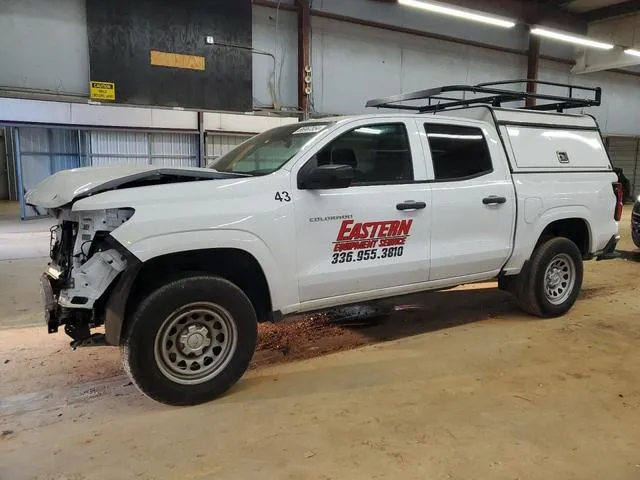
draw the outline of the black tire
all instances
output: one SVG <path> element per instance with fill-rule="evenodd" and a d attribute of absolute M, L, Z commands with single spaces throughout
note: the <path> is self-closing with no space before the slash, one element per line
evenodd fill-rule
<path fill-rule="evenodd" d="M 632 240 L 636 247 L 640 248 L 640 232 L 632 231 Z"/>
<path fill-rule="evenodd" d="M 256 314 L 249 299 L 236 285 L 222 278 L 198 274 L 191 275 L 174 280 L 155 290 L 139 303 L 125 330 L 121 350 L 123 365 L 133 383 L 145 394 L 155 400 L 169 405 L 193 405 L 209 401 L 221 395 L 237 382 L 247 369 L 254 352 L 257 340 L 257 325 Z"/>
<path fill-rule="evenodd" d="M 580 292 L 583 279 L 583 271 L 582 256 L 577 246 L 569 239 L 562 237 L 557 237 L 548 240 L 537 246 L 528 262 L 518 276 L 514 292 L 522 309 L 526 312 L 536 316 L 549 318 L 564 315 L 574 304 Z M 549 279 L 545 282 L 548 269 L 551 269 L 549 273 Z"/>

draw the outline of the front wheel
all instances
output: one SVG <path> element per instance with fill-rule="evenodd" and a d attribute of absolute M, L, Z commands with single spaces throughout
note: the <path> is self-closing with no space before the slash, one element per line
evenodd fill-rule
<path fill-rule="evenodd" d="M 573 306 L 579 294 L 583 279 L 583 266 L 581 253 L 576 244 L 567 238 L 557 237 L 549 240 L 536 247 L 528 264 L 519 275 L 515 292 L 521 306 L 526 312 L 542 317 L 554 317 L 563 315 Z"/>
<path fill-rule="evenodd" d="M 192 275 L 168 283 L 154 291 L 139 304 L 125 332 L 121 352 L 125 369 L 136 386 L 144 393 L 155 400 L 172 405 L 192 405 L 212 400 L 230 388 L 246 371 L 255 349 L 257 338 L 257 324 L 255 312 L 249 299 L 238 287 L 225 279 L 203 275 Z"/>

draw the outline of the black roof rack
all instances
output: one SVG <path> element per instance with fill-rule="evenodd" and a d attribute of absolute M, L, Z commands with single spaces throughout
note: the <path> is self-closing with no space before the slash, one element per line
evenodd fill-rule
<path fill-rule="evenodd" d="M 465 107 L 478 104 L 488 104 L 494 107 L 500 107 L 504 103 L 514 102 L 529 99 L 535 99 L 547 101 L 533 106 L 516 108 L 543 111 L 553 111 L 562 112 L 567 109 L 597 106 L 601 105 L 601 87 L 585 87 L 561 83 L 533 80 L 510 80 L 505 81 L 482 83 L 475 85 L 452 85 L 429 89 L 377 99 L 369 100 L 365 106 L 370 107 L 399 109 L 416 111 L 422 113 L 439 111 L 457 107 Z M 507 86 L 530 84 L 568 88 L 568 96 L 546 94 L 506 89 Z M 398 103 L 413 100 L 427 100 L 426 104 L 421 106 L 409 105 L 399 105 Z M 591 94 L 591 98 L 583 98 L 573 97 L 576 92 L 585 92 Z M 449 96 L 443 96 L 444 93 L 463 93 L 462 98 L 456 98 Z M 472 94 L 468 99 L 466 94 Z"/>

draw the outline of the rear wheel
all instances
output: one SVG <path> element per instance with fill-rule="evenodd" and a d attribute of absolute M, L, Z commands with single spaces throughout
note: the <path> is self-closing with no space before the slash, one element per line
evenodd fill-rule
<path fill-rule="evenodd" d="M 534 251 L 528 264 L 518 276 L 515 293 L 521 306 L 526 312 L 543 317 L 556 317 L 564 314 L 573 306 L 579 294 L 583 278 L 583 267 L 581 254 L 577 246 L 571 240 L 561 237 L 556 237 L 548 240 L 538 246 Z"/>
<path fill-rule="evenodd" d="M 155 290 L 139 304 L 124 335 L 122 357 L 125 368 L 132 380 L 143 393 L 160 402 L 173 405 L 188 405 L 201 403 L 213 399 L 228 390 L 245 373 L 255 349 L 257 337 L 256 314 L 249 299 L 238 287 L 222 278 L 199 275 L 192 275 L 171 282 Z"/>

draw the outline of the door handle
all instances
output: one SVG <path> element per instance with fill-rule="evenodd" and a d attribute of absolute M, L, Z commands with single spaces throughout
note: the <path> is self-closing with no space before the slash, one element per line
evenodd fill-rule
<path fill-rule="evenodd" d="M 505 197 L 495 196 L 491 196 L 484 198 L 482 201 L 484 205 L 498 205 L 506 203 L 506 199 Z"/>
<path fill-rule="evenodd" d="M 424 202 L 418 202 L 412 200 L 408 201 L 407 201 L 400 203 L 399 202 L 396 206 L 397 210 L 403 211 L 410 210 L 417 210 L 426 208 L 426 203 Z"/>

